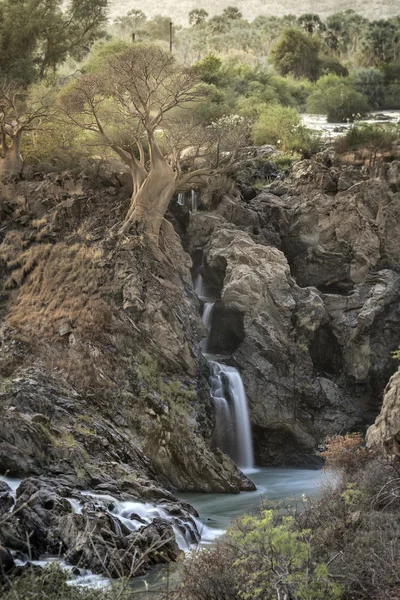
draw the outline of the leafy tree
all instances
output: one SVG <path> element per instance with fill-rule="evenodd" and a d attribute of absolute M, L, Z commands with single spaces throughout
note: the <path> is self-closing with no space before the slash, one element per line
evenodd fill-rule
<path fill-rule="evenodd" d="M 298 18 L 298 23 L 303 30 L 307 33 L 311 35 L 318 31 L 325 31 L 326 27 L 320 18 L 319 15 L 311 13 L 307 13 L 302 15 Z"/>
<path fill-rule="evenodd" d="M 144 12 L 138 9 L 131 9 L 125 16 L 121 16 L 116 18 L 113 23 L 122 34 L 130 33 L 134 32 L 138 29 L 143 27 L 143 26 L 147 20 L 147 18 Z"/>
<path fill-rule="evenodd" d="M 298 112 L 295 108 L 285 107 L 275 104 L 276 105 L 265 106 L 253 128 L 253 139 L 254 143 L 259 145 L 266 144 L 271 144 L 278 147 L 284 151 L 308 153 L 316 150 L 318 145 L 318 139 L 308 130 L 302 125 L 301 118 Z"/>
<path fill-rule="evenodd" d="M 226 120 L 220 120 L 208 128 L 193 121 L 187 108 L 205 98 L 206 91 L 199 85 L 199 75 L 197 70 L 184 68 L 177 64 L 172 54 L 164 52 L 160 47 L 137 44 L 123 54 L 112 58 L 103 70 L 80 77 L 62 94 L 61 103 L 66 114 L 77 127 L 96 135 L 98 142 L 111 148 L 131 171 L 134 189 L 131 203 L 122 232 L 127 232 L 133 228 L 147 236 L 153 244 L 157 244 L 161 226 L 170 201 L 176 192 L 204 182 L 211 175 L 225 170 L 234 161 L 241 146 L 247 142 L 248 130 L 246 121 L 238 117 Z"/>
<path fill-rule="evenodd" d="M 0 89 L 0 141 L 1 147 L 0 176 L 3 181 L 12 178 L 18 177 L 21 173 L 22 166 L 21 157 L 21 142 L 24 134 L 38 129 L 51 118 L 54 108 L 54 96 L 51 91 L 40 85 L 34 86 L 28 91 L 13 83 L 4 83 Z"/>
<path fill-rule="evenodd" d="M 336 60 L 332 59 L 322 59 L 320 65 L 320 71 L 321 75 L 333 74 L 342 77 L 346 77 L 350 74 L 348 70 L 343 64 Z"/>
<path fill-rule="evenodd" d="M 156 40 L 169 41 L 170 37 L 170 28 L 171 18 L 160 15 L 155 15 L 151 20 L 147 21 L 145 26 L 145 30 L 149 36 L 152 40 Z"/>
<path fill-rule="evenodd" d="M 352 78 L 354 87 L 356 90 L 366 96 L 372 108 L 377 108 L 383 107 L 385 96 L 384 76 L 382 72 L 374 68 L 366 68 L 355 72 Z"/>
<path fill-rule="evenodd" d="M 366 59 L 368 64 L 372 66 L 379 66 L 392 62 L 396 57 L 396 47 L 400 38 L 400 30 L 396 25 L 388 20 L 381 19 L 381 20 L 371 22 L 366 29 L 363 37 L 362 46 L 363 55 Z"/>
<path fill-rule="evenodd" d="M 107 0 L 70 0 L 66 5 L 60 0 L 3 0 L 0 6 L 0 76 L 17 80 L 25 84 L 43 77 L 50 70 L 54 70 L 70 56 L 80 59 L 87 52 L 90 45 L 100 34 L 106 23 L 107 15 Z"/>
<path fill-rule="evenodd" d="M 311 80 L 315 80 L 318 76 L 320 59 L 319 54 L 320 44 L 318 40 L 313 37 L 304 34 L 295 28 L 291 28 L 284 31 L 272 49 L 270 58 L 272 63 L 278 72 L 282 75 L 292 75 L 296 78 L 306 77 Z"/>
<path fill-rule="evenodd" d="M 222 17 L 229 20 L 239 20 L 243 18 L 243 16 L 239 9 L 237 7 L 229 6 L 223 10 Z"/>
<path fill-rule="evenodd" d="M 221 80 L 221 74 L 222 60 L 212 53 L 209 53 L 203 60 L 199 62 L 195 65 L 199 73 L 202 80 L 207 83 L 212 84 L 218 84 Z"/>
<path fill-rule="evenodd" d="M 214 34 L 225 33 L 229 31 L 230 27 L 230 25 L 226 18 L 220 15 L 216 15 L 209 20 L 209 24 L 212 34 Z"/>
<path fill-rule="evenodd" d="M 190 25 L 195 26 L 201 25 L 205 23 L 209 15 L 207 11 L 204 9 L 195 9 L 189 12 L 189 21 Z"/>

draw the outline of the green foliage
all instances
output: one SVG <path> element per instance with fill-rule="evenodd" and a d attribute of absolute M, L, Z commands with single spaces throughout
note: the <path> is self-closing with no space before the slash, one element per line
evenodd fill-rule
<path fill-rule="evenodd" d="M 319 71 L 319 57 L 320 43 L 317 38 L 304 34 L 295 28 L 291 28 L 284 31 L 277 42 L 271 50 L 270 59 L 277 71 L 282 75 L 292 75 L 296 78 L 304 77 L 313 80 L 317 79 Z"/>
<path fill-rule="evenodd" d="M 400 109 L 400 83 L 394 83 L 387 85 L 384 103 L 384 109 L 395 110 Z"/>
<path fill-rule="evenodd" d="M 336 143 L 336 150 L 340 153 L 345 153 L 350 151 L 363 150 L 367 151 L 370 156 L 370 161 L 374 161 L 378 152 L 390 151 L 398 138 L 399 132 L 397 127 L 389 124 L 383 126 L 363 123 L 355 123 L 346 133 L 346 135 L 339 138 Z"/>
<path fill-rule="evenodd" d="M 197 600 L 210 600 L 214 598 L 225 600 L 252 600 L 272 598 L 290 598 L 294 600 L 339 600 L 342 596 L 342 588 L 331 580 L 327 565 L 315 558 L 312 551 L 312 536 L 310 530 L 299 530 L 293 517 L 280 517 L 271 510 L 262 509 L 259 515 L 239 518 L 222 541 L 214 549 L 200 552 L 188 561 L 186 575 L 183 585 L 184 594 L 180 598 L 191 598 Z"/>
<path fill-rule="evenodd" d="M 375 108 L 379 108 L 383 106 L 385 98 L 384 76 L 382 72 L 374 68 L 367 68 L 356 71 L 352 76 L 352 80 L 354 89 L 364 95 L 368 100 L 371 107 Z"/>
<path fill-rule="evenodd" d="M 70 0 L 65 4 L 60 0 L 3 0 L 0 7 L 0 76 L 14 79 L 26 84 L 43 77 L 49 72 L 53 71 L 70 56 L 76 59 L 81 59 L 90 44 L 101 35 L 107 19 L 107 0 Z"/>
<path fill-rule="evenodd" d="M 114 40 L 107 42 L 102 41 L 95 44 L 92 50 L 83 65 L 83 69 L 85 72 L 94 73 L 102 69 L 109 59 L 125 52 L 132 46 L 132 44 L 121 39 L 114 39 Z"/>
<path fill-rule="evenodd" d="M 348 77 L 349 73 L 348 69 L 341 63 L 337 60 L 333 59 L 322 59 L 320 62 L 320 72 L 321 76 L 325 75 L 332 74 L 342 77 Z"/>
<path fill-rule="evenodd" d="M 319 79 L 315 86 L 315 90 L 309 97 L 307 101 L 307 111 L 313 114 L 326 114 L 329 122 L 340 122 L 353 121 L 366 115 L 369 109 L 367 98 L 360 93 L 353 89 L 350 81 L 346 78 L 339 77 L 334 75 L 327 75 Z"/>
<path fill-rule="evenodd" d="M 205 9 L 201 8 L 202 9 L 195 9 L 189 12 L 189 21 L 190 25 L 194 26 L 198 26 L 204 24 L 208 17 L 208 13 Z"/>
<path fill-rule="evenodd" d="M 3 600 L 37 600 L 41 598 L 48 600 L 111 600 L 112 593 L 99 591 L 98 589 L 82 588 L 68 585 L 67 581 L 68 579 L 67 573 L 61 569 L 58 565 L 50 565 L 39 571 L 35 569 L 29 570 L 13 580 L 12 585 L 9 589 L 4 589 L 1 596 Z"/>
<path fill-rule="evenodd" d="M 289 107 L 285 107 L 275 104 L 266 107 L 261 113 L 253 129 L 253 142 L 258 145 L 269 144 L 276 146 L 284 151 L 299 152 L 305 154 L 311 153 L 317 150 L 319 141 L 317 135 L 302 125 L 300 115 L 296 109 Z"/>

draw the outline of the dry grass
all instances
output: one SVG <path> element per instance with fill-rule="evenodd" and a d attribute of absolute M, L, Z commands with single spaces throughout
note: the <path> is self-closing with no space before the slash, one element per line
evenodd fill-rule
<path fill-rule="evenodd" d="M 25 250 L 23 241 L 19 235 L 14 232 L 8 235 L 2 257 L 11 273 L 6 283 L 8 289 L 16 288 L 9 314 L 9 321 L 12 326 L 31 334 L 54 335 L 62 325 L 68 324 L 72 330 L 76 329 L 83 335 L 94 333 L 110 321 L 111 316 L 110 312 L 100 296 L 99 289 L 104 282 L 102 279 L 103 271 L 96 266 L 103 254 L 98 248 L 75 244 L 70 246 L 63 243 L 34 245 Z"/>

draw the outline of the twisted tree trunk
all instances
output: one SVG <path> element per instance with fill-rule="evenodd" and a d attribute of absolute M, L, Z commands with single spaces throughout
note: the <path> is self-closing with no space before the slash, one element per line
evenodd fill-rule
<path fill-rule="evenodd" d="M 174 171 L 163 156 L 155 141 L 150 139 L 150 171 L 136 191 L 137 185 L 143 175 L 134 170 L 133 172 L 134 188 L 131 205 L 122 228 L 121 232 L 126 233 L 133 229 L 138 233 L 145 234 L 153 244 L 158 245 L 159 234 L 162 223 L 170 202 L 176 190 L 177 183 Z"/>
<path fill-rule="evenodd" d="M 18 132 L 12 139 L 11 143 L 8 147 L 7 142 L 3 141 L 2 151 L 3 155 L 0 161 L 0 179 L 4 181 L 12 179 L 21 175 L 22 165 L 20 151 L 22 132 Z"/>

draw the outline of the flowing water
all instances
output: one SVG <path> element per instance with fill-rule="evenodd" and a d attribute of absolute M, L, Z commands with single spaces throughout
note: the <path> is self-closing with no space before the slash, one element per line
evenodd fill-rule
<path fill-rule="evenodd" d="M 211 395 L 213 399 L 216 413 L 216 425 L 214 433 L 214 441 L 216 446 L 228 453 L 239 467 L 245 471 L 253 468 L 254 461 L 252 439 L 250 422 L 245 391 L 241 377 L 237 369 L 217 362 L 211 362 L 212 374 L 210 381 L 211 387 Z"/>
<path fill-rule="evenodd" d="M 332 141 L 336 138 L 343 135 L 352 127 L 352 123 L 328 123 L 326 115 L 321 115 L 303 114 L 302 117 L 303 124 L 310 129 L 317 131 L 321 134 L 323 139 L 327 141 Z M 358 121 L 361 123 L 381 125 L 388 124 L 396 124 L 400 123 L 400 111 L 396 110 L 384 110 L 377 112 L 372 112 L 368 118 Z"/>
<path fill-rule="evenodd" d="M 215 299 L 205 296 L 205 290 L 203 278 L 200 273 L 194 281 L 194 288 L 199 298 L 204 301 L 202 320 L 209 336 L 202 341 L 201 348 L 204 356 L 209 362 L 211 372 L 210 383 L 211 396 L 214 402 L 216 422 L 215 429 L 213 436 L 215 446 L 229 455 L 241 469 L 248 470 L 253 468 L 254 461 L 251 428 L 246 395 L 241 376 L 237 369 L 215 360 L 207 354 L 209 338 L 211 333 L 213 312 L 215 304 Z"/>

